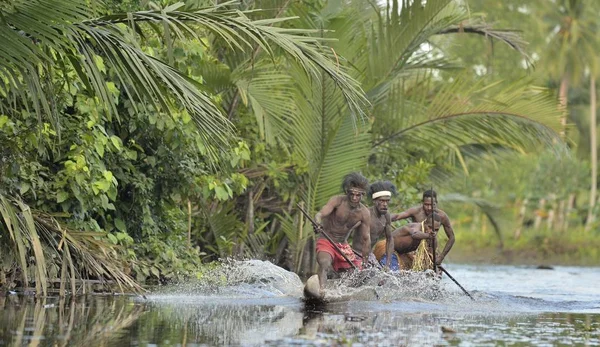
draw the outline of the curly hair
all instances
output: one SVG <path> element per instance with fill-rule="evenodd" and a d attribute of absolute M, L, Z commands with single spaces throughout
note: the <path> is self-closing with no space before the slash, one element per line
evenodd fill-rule
<path fill-rule="evenodd" d="M 395 196 L 397 193 L 397 189 L 395 185 L 391 182 L 386 180 L 387 181 L 377 181 L 375 182 L 370 185 L 368 193 L 369 197 L 372 197 L 373 194 L 377 192 L 383 191 L 387 191 L 391 192 L 392 196 Z"/>
<path fill-rule="evenodd" d="M 353 172 L 346 175 L 343 180 L 342 184 L 342 188 L 345 193 L 349 189 L 354 188 L 358 188 L 367 191 L 369 184 L 368 179 L 358 172 Z"/>
<path fill-rule="evenodd" d="M 437 202 L 437 194 L 434 190 L 430 189 L 431 190 L 426 190 L 423 194 L 422 198 L 423 200 L 426 198 L 433 198 L 431 199 Z"/>

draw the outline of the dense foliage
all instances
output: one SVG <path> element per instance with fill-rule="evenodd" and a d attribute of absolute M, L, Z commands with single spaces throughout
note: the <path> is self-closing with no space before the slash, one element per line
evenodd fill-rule
<path fill-rule="evenodd" d="M 494 54 L 529 63 L 542 58 L 532 56 L 521 36 L 503 27 L 494 28 L 453 0 L 430 0 L 425 3 L 389 1 L 389 7 L 360 1 L 281 1 L 231 2 L 215 6 L 209 1 L 189 1 L 184 4 L 168 3 L 109 2 L 90 9 L 85 1 L 0 2 L 1 14 L 19 14 L 20 21 L 1 24 L 4 34 L 0 47 L 13 47 L 14 51 L 1 50 L 0 142 L 1 246 L 11 251 L 0 254 L 0 286 L 27 286 L 34 281 L 41 293 L 46 279 L 108 278 L 133 289 L 129 274 L 140 282 L 177 280 L 189 276 L 202 277 L 202 262 L 231 256 L 265 258 L 298 272 L 313 271 L 312 230 L 296 211 L 297 202 L 313 213 L 333 194 L 338 194 L 342 176 L 353 170 L 361 170 L 372 179 L 392 179 L 400 191 L 391 208 L 399 210 L 418 202 L 421 190 L 434 184 L 448 194 L 444 206 L 478 205 L 472 213 L 498 219 L 497 205 L 518 211 L 518 206 L 539 204 L 540 199 L 553 195 L 557 205 L 586 188 L 587 166 L 569 155 L 559 136 L 563 111 L 551 89 L 537 87 L 539 80 L 508 73 L 479 74 L 479 52 L 474 48 L 494 42 Z M 38 26 L 40 9 L 52 8 L 48 27 Z M 502 169 L 489 178 L 495 168 L 481 163 L 486 157 Z M 460 221 L 471 209 L 459 209 L 455 216 Z M 529 157 L 505 159 L 518 153 L 531 153 Z"/>

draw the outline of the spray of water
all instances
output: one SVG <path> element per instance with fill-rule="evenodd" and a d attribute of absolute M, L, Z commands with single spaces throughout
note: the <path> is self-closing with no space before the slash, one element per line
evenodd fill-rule
<path fill-rule="evenodd" d="M 227 259 L 204 269 L 199 279 L 184 282 L 156 289 L 150 297 L 154 298 L 159 297 L 187 295 L 230 298 L 244 298 L 248 299 L 257 298 L 289 297 L 296 298 L 302 297 L 303 283 L 297 275 L 267 261 L 255 260 L 248 260 L 242 261 Z"/>
<path fill-rule="evenodd" d="M 370 268 L 365 270 L 345 273 L 339 279 L 328 281 L 326 288 L 326 300 L 331 301 L 358 300 L 365 301 L 394 301 L 399 300 L 432 301 L 451 294 L 447 293 L 439 284 L 439 279 L 430 271 L 419 272 L 405 271 L 386 272 L 376 269 Z"/>

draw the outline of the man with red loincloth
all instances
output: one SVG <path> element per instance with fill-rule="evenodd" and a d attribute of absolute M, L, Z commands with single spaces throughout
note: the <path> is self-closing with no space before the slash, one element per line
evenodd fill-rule
<path fill-rule="evenodd" d="M 341 251 L 359 268 L 363 265 L 360 258 L 355 255 L 347 241 L 348 234 L 357 228 L 357 237 L 362 237 L 362 248 L 363 259 L 367 260 L 370 252 L 370 237 L 369 233 L 370 221 L 370 211 L 360 202 L 368 187 L 368 180 L 359 173 L 350 173 L 344 177 L 342 187 L 346 195 L 333 196 L 322 209 L 316 214 L 315 219 L 318 224 L 314 229 L 319 235 L 316 245 L 319 283 L 322 292 L 327 278 L 327 273 L 331 269 L 337 272 L 349 269 L 353 267 L 320 232 L 325 231 L 333 240 Z"/>

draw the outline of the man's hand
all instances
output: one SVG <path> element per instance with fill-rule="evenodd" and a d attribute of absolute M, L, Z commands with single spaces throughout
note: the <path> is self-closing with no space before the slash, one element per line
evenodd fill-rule
<path fill-rule="evenodd" d="M 324 230 L 322 226 L 319 224 L 313 224 L 313 228 L 314 232 L 318 234 L 319 233 L 320 233 Z"/>

